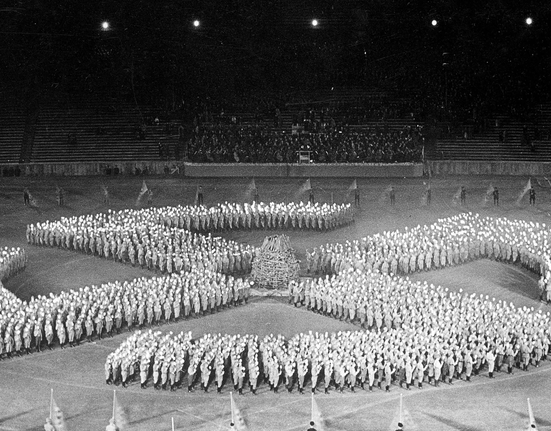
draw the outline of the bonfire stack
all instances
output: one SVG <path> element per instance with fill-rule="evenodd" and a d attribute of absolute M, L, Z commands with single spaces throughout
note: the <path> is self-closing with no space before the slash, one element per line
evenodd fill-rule
<path fill-rule="evenodd" d="M 299 276 L 299 263 L 290 244 L 289 237 L 285 235 L 277 235 L 266 237 L 252 265 L 251 277 L 259 287 L 278 289 L 286 289 L 291 280 L 298 280 Z"/>

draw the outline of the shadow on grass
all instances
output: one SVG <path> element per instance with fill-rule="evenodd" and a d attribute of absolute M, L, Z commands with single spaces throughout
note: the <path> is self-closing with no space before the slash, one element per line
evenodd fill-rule
<path fill-rule="evenodd" d="M 145 417 L 141 419 L 130 421 L 128 421 L 128 425 L 133 426 L 153 420 L 160 417 L 172 415 L 179 412 L 178 410 L 172 410 L 170 411 L 161 413 L 161 414 L 154 415 Z"/>
<path fill-rule="evenodd" d="M 526 411 L 526 414 L 513 410 L 506 408 L 502 409 L 521 418 L 527 423 L 528 423 L 528 415 Z M 547 427 L 551 427 L 551 421 L 548 421 L 541 418 L 537 416 L 534 416 L 534 418 L 538 427 L 544 426 Z"/>
<path fill-rule="evenodd" d="M 462 431 L 480 431 L 480 428 L 469 426 L 466 425 L 445 417 L 439 415 L 424 413 L 426 416 L 430 417 L 447 426 L 451 428 L 456 429 Z"/>
<path fill-rule="evenodd" d="M 11 415 L 0 417 L 0 429 L 6 420 L 7 421 L 8 421 L 25 415 L 34 411 L 36 409 L 33 409 Z"/>

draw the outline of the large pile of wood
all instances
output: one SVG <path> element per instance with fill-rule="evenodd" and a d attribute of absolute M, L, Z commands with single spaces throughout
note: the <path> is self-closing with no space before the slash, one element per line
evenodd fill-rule
<path fill-rule="evenodd" d="M 290 244 L 289 237 L 284 234 L 266 237 L 260 250 L 252 264 L 252 268 L 251 277 L 259 287 L 278 289 L 287 289 L 288 285 L 291 280 L 298 280 L 299 276 L 299 263 Z"/>

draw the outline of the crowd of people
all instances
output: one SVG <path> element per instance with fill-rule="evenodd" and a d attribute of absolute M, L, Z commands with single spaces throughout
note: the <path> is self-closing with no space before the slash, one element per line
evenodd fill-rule
<path fill-rule="evenodd" d="M 88 286 L 55 295 L 32 297 L 30 301 L 22 301 L 6 290 L 2 291 L 0 315 L 0 359 L 40 351 L 45 347 L 52 349 L 55 345 L 73 347 L 85 339 L 89 341 L 111 335 L 115 332 L 119 333 L 124 329 L 131 331 L 135 326 L 139 328 L 203 315 L 246 302 L 250 295 L 250 281 L 195 267 L 191 271 L 149 278 L 142 277 L 131 281 L 116 281 L 97 286 Z"/>
<path fill-rule="evenodd" d="M 210 208 L 202 205 L 196 206 L 180 206 L 160 208 L 156 213 L 163 216 L 158 220 L 168 227 L 176 227 L 194 231 L 207 232 L 240 229 L 303 229 L 331 230 L 352 222 L 354 215 L 350 204 L 321 204 L 313 202 L 269 203 L 257 202 L 240 204 L 224 202 Z"/>
<path fill-rule="evenodd" d="M 528 372 L 529 367 L 538 367 L 548 356 L 551 343 L 549 314 L 472 294 L 455 293 L 439 287 L 379 273 L 355 271 L 351 269 L 344 274 L 306 282 L 298 294 L 293 289 L 291 296 L 297 305 L 304 305 L 318 312 L 359 322 L 371 331 L 343 331 L 336 333 L 300 333 L 288 340 L 280 335 L 269 335 L 260 340 L 257 335 L 233 335 L 207 334 L 194 341 L 190 332 L 176 335 L 150 331 L 136 332 L 108 357 L 105 366 L 105 382 L 126 385 L 138 376 L 143 389 L 150 383 L 157 389 L 175 389 L 185 385 L 190 393 L 198 383 L 207 392 L 211 384 L 220 393 L 225 386 L 242 394 L 247 383 L 255 395 L 259 386 L 265 384 L 276 393 L 281 386 L 290 392 L 295 388 L 302 393 L 308 384 L 313 393 L 319 387 L 327 393 L 331 387 L 342 392 L 346 388 L 354 392 L 357 387 L 371 390 L 375 387 L 389 391 L 393 382 L 408 389 L 428 383 L 439 387 L 440 381 L 451 385 L 455 379 L 471 380 L 472 376 L 487 372 L 490 379 L 499 371 L 511 373 L 518 368 Z"/>
<path fill-rule="evenodd" d="M 350 204 L 322 204 L 302 203 L 236 204 L 227 203 L 208 208 L 204 206 L 151 207 L 138 210 L 129 209 L 99 214 L 78 216 L 28 225 L 26 232 L 28 244 L 55 247 L 82 252 L 166 273 L 188 271 L 195 266 L 229 274 L 249 273 L 256 251 L 254 247 L 199 233 L 230 229 L 284 229 L 289 228 L 326 230 L 333 229 L 353 221 L 353 215 Z"/>
<path fill-rule="evenodd" d="M 356 130 L 348 128 L 308 134 L 294 134 L 277 131 L 261 126 L 221 126 L 198 129 L 188 144 L 188 157 L 191 161 L 201 163 L 217 162 L 246 163 L 297 163 L 299 151 L 311 151 L 311 161 L 319 163 L 374 163 L 419 162 L 422 155 L 423 136 L 420 128 L 406 127 L 401 130 L 389 130 L 382 128 Z"/>
<path fill-rule="evenodd" d="M 127 263 L 163 273 L 178 273 L 183 270 L 188 271 L 195 267 L 229 274 L 250 273 L 252 261 L 256 252 L 254 247 L 210 235 L 204 235 L 176 227 L 164 226 L 163 222 L 167 209 L 150 207 L 146 209 L 113 211 L 99 214 L 78 216 L 28 225 L 27 230 L 27 241 L 32 245 L 55 247 L 86 253 Z"/>
<path fill-rule="evenodd" d="M 416 272 L 425 271 L 456 265 L 480 258 L 488 258 L 513 264 L 517 263 L 546 278 L 546 286 L 551 290 L 551 256 L 548 251 L 551 240 L 551 233 L 545 224 L 502 218 L 484 217 L 469 212 L 455 215 L 444 219 L 440 219 L 435 223 L 402 230 L 389 231 L 342 244 L 328 244 L 307 254 L 307 271 L 316 274 L 333 274 L 352 269 L 362 271 L 379 271 L 385 274 L 405 275 Z"/>
<path fill-rule="evenodd" d="M 0 283 L 10 278 L 25 269 L 27 262 L 27 256 L 25 250 L 19 247 L 4 247 L 0 249 Z"/>

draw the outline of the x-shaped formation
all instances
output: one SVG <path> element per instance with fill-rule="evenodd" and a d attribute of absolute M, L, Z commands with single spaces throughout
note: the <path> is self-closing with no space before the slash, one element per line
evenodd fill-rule
<path fill-rule="evenodd" d="M 461 214 L 427 226 L 379 234 L 353 242 L 316 250 L 309 266 L 315 272 L 334 273 L 330 277 L 305 281 L 290 287 L 290 301 L 322 314 L 352 321 L 373 330 L 327 334 L 299 334 L 289 340 L 271 335 L 260 341 L 255 335 L 235 336 L 207 335 L 194 342 L 189 335 L 165 336 L 149 331 L 132 335 L 106 362 L 106 380 L 126 383 L 138 368 L 143 386 L 152 375 L 154 384 L 177 386 L 186 378 L 191 391 L 199 373 L 205 390 L 214 375 L 219 391 L 230 371 L 236 388 L 242 389 L 243 381 L 248 381 L 254 393 L 262 376 L 276 392 L 283 374 L 289 390 L 296 376 L 299 389 L 303 390 L 307 374 L 315 391 L 319 375 L 324 374 L 327 389 L 332 381 L 339 388 L 385 381 L 387 389 L 396 376 L 409 386 L 416 377 L 420 386 L 426 376 L 436 384 L 443 376 L 449 383 L 454 378 L 477 374 L 486 363 L 490 376 L 504 365 L 511 372 L 515 362 L 526 369 L 546 357 L 550 346 L 549 315 L 480 296 L 462 294 L 394 275 L 462 263 L 471 259 L 490 257 L 512 263 L 518 262 L 545 275 L 549 267 L 549 234 L 544 225 Z M 26 236 L 31 243 L 68 248 L 170 272 L 181 269 L 189 270 L 165 276 L 104 285 L 38 298 L 28 303 L 3 300 L 2 316 L 25 326 L 23 341 L 28 349 L 32 332 L 39 348 L 43 329 L 49 346 L 53 341 L 55 330 L 59 343 L 79 341 L 84 326 L 89 337 L 121 328 L 124 320 L 129 326 L 207 312 L 247 301 L 250 284 L 227 273 L 248 272 L 255 249 L 233 242 L 192 233 L 168 222 L 161 210 L 126 210 L 101 215 L 76 217 L 29 226 Z M 244 227 L 238 223 L 224 228 Z"/>

